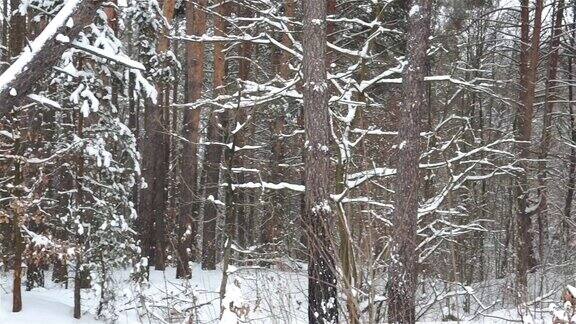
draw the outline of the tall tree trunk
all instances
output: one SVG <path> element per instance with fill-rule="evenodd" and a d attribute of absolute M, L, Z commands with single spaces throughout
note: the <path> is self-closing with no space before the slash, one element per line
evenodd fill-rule
<path fill-rule="evenodd" d="M 309 255 L 308 264 L 308 313 L 309 323 L 338 323 L 338 311 L 337 282 L 334 258 L 334 243 L 331 233 L 331 228 L 335 218 L 330 206 L 330 191 L 332 187 L 330 179 L 330 122 L 328 100 L 328 85 L 326 65 L 327 38 L 326 29 L 326 0 L 304 0 L 303 5 L 303 65 L 304 85 L 303 92 L 305 133 L 307 141 L 305 163 L 306 174 L 305 181 L 305 228 L 308 238 L 308 251 Z"/>
<path fill-rule="evenodd" d="M 198 108 L 193 110 L 188 109 L 184 111 L 182 134 L 184 139 L 181 164 L 181 186 L 180 209 L 178 218 L 179 256 L 178 277 L 186 277 L 190 275 L 189 261 L 195 261 L 197 249 L 196 245 L 197 237 L 200 205 L 198 199 L 197 179 L 198 175 L 198 144 L 200 136 L 200 120 L 201 112 Z M 186 102 L 193 102 L 201 98 L 204 75 L 204 45 L 200 42 L 189 42 L 186 47 L 188 78 L 186 94 Z M 186 5 L 186 31 L 188 35 L 202 36 L 206 30 L 206 14 L 204 10 L 207 5 L 207 0 L 189 0 Z"/>
<path fill-rule="evenodd" d="M 140 225 L 142 251 L 149 260 L 149 264 L 154 263 L 156 270 L 163 270 L 165 266 L 166 233 L 165 222 L 168 196 L 167 191 L 169 160 L 169 137 L 167 133 L 169 129 L 168 109 L 165 105 L 166 97 L 170 95 L 165 91 L 167 85 L 157 84 L 158 97 L 155 102 L 149 98 L 145 98 L 145 134 L 142 147 L 143 159 L 143 176 L 148 186 L 142 192 L 140 203 L 141 220 Z M 163 5 L 163 15 L 167 22 L 171 24 L 174 14 L 175 0 L 164 0 Z M 157 52 L 160 56 L 169 50 L 169 42 L 168 38 L 161 36 L 158 42 Z"/>
<path fill-rule="evenodd" d="M 166 223 L 168 204 L 168 182 L 169 178 L 170 142 L 170 137 L 169 133 L 170 127 L 170 86 L 164 83 L 157 86 L 159 97 L 157 102 L 160 120 L 160 125 L 161 129 L 156 134 L 159 138 L 161 144 L 158 148 L 156 159 L 158 164 L 158 168 L 155 174 L 155 188 L 153 204 L 156 209 L 154 212 L 155 226 L 155 257 L 154 264 L 156 270 L 164 270 L 165 268 L 167 242 L 166 233 L 167 235 Z M 175 11 L 175 0 L 163 0 L 163 16 L 167 23 L 171 24 L 173 20 Z M 158 52 L 161 55 L 170 50 L 170 43 L 167 37 L 161 36 L 159 41 Z M 163 31 L 168 34 L 168 30 Z"/>
<path fill-rule="evenodd" d="M 564 214 L 564 223 L 563 223 L 565 243 L 569 241 L 570 226 L 569 221 L 571 217 L 571 213 L 575 190 L 576 182 L 576 147 L 571 146 L 570 150 L 567 191 L 565 199 Z M 574 80 L 573 61 L 572 55 L 568 60 L 568 77 L 571 82 L 568 88 L 570 130 L 571 140 L 573 144 L 576 143 L 576 118 L 573 101 L 574 97 L 574 88 L 572 84 Z M 570 33 L 570 43 L 573 48 L 576 43 L 576 22 L 575 20 L 571 26 L 572 30 Z M 573 15 L 576 14 L 576 1 L 572 6 L 573 11 Z"/>
<path fill-rule="evenodd" d="M 13 237 L 14 255 L 13 295 L 13 312 L 20 312 L 22 309 L 22 298 L 21 294 L 23 254 L 25 246 L 21 232 L 20 224 L 24 221 L 22 218 L 24 212 L 17 207 L 14 211 L 12 233 Z M 10 17 L 9 39 L 8 48 L 10 59 L 13 59 L 20 54 L 26 34 L 26 17 L 21 15 L 17 10 L 20 0 L 10 0 L 10 8 L 13 13 Z M 17 199 L 23 194 L 18 187 L 22 185 L 23 180 L 20 161 L 16 161 L 15 170 L 15 185 L 18 189 L 15 191 Z M 15 154 L 21 154 L 21 144 L 19 138 L 15 144 Z M 21 125 L 16 119 L 15 125 Z"/>
<path fill-rule="evenodd" d="M 74 205 L 73 197 L 71 192 L 73 191 L 75 179 L 73 177 L 73 172 L 66 167 L 59 167 L 51 185 L 56 189 L 56 192 L 69 192 L 59 197 L 56 212 L 62 215 L 66 215 L 70 213 L 70 206 Z M 55 257 L 52 274 L 52 281 L 56 283 L 63 284 L 66 289 L 68 289 L 69 280 L 68 269 L 68 261 L 64 255 Z M 54 237 L 60 240 L 68 240 L 74 235 L 63 228 L 61 228 L 54 232 Z M 65 123 L 73 123 L 73 117 L 68 114 L 61 120 Z"/>
<path fill-rule="evenodd" d="M 528 176 L 532 129 L 532 122 L 534 111 L 535 91 L 540 40 L 543 0 L 536 0 L 534 27 L 531 39 L 529 34 L 530 30 L 530 15 L 529 0 L 521 0 L 521 35 L 520 68 L 520 85 L 518 114 L 516 120 L 516 138 L 518 142 L 516 146 L 518 153 L 519 165 L 524 171 L 518 175 L 516 187 L 517 212 L 516 219 L 517 237 L 516 242 L 517 264 L 517 289 L 522 299 L 527 298 L 527 272 L 536 265 L 532 243 L 533 241 L 531 213 L 529 209 L 529 180 Z"/>
<path fill-rule="evenodd" d="M 216 228 L 218 213 L 217 203 L 214 200 L 219 198 L 219 189 L 222 154 L 222 145 L 218 144 L 212 144 L 208 146 L 203 170 L 204 174 L 205 194 L 204 220 L 202 250 L 202 269 L 215 270 L 217 249 L 216 242 Z M 225 51 L 225 43 L 216 43 L 214 46 L 214 69 L 213 80 L 214 94 L 217 96 L 223 93 L 223 90 L 226 72 Z M 227 111 L 218 114 L 213 111 L 210 116 L 208 124 L 208 142 L 213 143 L 219 143 L 223 141 L 222 130 L 218 125 L 224 126 L 227 123 L 221 119 L 226 119 Z M 223 17 L 227 17 L 229 4 L 221 1 L 218 7 L 217 14 L 214 19 L 215 36 L 225 36 L 227 25 Z M 231 240 L 233 236 L 233 219 L 227 216 L 226 227 L 226 235 L 228 240 Z M 226 206 L 228 215 L 228 209 L 232 210 L 232 206 Z"/>
<path fill-rule="evenodd" d="M 359 315 L 358 304 L 354 297 L 357 274 L 356 267 L 356 262 L 354 254 L 352 232 L 350 219 L 342 203 L 338 203 L 336 215 L 338 220 L 337 224 L 339 240 L 339 259 L 342 276 L 341 284 L 344 288 L 346 297 L 346 307 L 348 315 L 347 319 L 350 324 L 357 324 L 359 320 Z M 336 192 L 340 193 L 345 191 L 347 172 L 347 164 L 346 157 L 339 156 L 335 172 Z M 337 40 L 336 37 L 336 26 L 334 22 L 327 22 L 327 38 L 328 42 L 335 44 Z M 327 13 L 330 18 L 337 13 L 336 7 L 337 5 L 337 0 L 327 0 Z M 328 50 L 326 57 L 326 67 L 329 68 L 335 61 L 335 52 Z M 329 84 L 329 95 L 333 95 L 336 90 L 333 85 Z M 360 74 L 363 73 L 361 68 Z"/>
<path fill-rule="evenodd" d="M 412 0 L 408 20 L 407 47 L 406 51 L 407 65 L 404 71 L 403 80 L 403 102 L 400 108 L 398 130 L 398 154 L 397 175 L 395 186 L 395 202 L 390 247 L 390 257 L 388 287 L 388 321 L 394 323 L 415 323 L 415 298 L 418 262 L 416 250 L 418 240 L 417 235 L 417 219 L 419 203 L 420 183 L 419 161 L 422 151 L 422 140 L 420 136 L 422 117 L 426 115 L 429 108 L 428 88 L 424 81 L 427 72 L 427 52 L 429 45 L 432 0 Z"/>
<path fill-rule="evenodd" d="M 83 270 L 83 256 L 86 238 L 82 231 L 78 231 L 76 235 L 76 245 L 75 250 L 76 264 L 74 282 L 74 318 L 79 319 L 81 318 L 81 291 L 83 279 L 82 276 L 86 274 Z M 85 166 L 83 150 L 80 150 L 76 159 L 76 177 L 75 181 L 76 189 L 76 196 L 75 207 L 78 219 L 78 226 L 82 226 L 86 222 L 84 218 L 84 188 L 83 183 Z M 77 135 L 82 140 L 84 132 L 84 116 L 78 111 L 76 112 L 77 130 Z"/>
<path fill-rule="evenodd" d="M 557 78 L 560 55 L 559 51 L 560 47 L 561 34 L 563 33 L 562 24 L 564 13 L 564 0 L 560 0 L 555 4 L 555 15 L 550 45 L 551 52 L 549 56 L 548 67 L 548 72 L 546 88 L 545 111 L 543 118 L 542 132 L 538 154 L 538 195 L 539 199 L 538 216 L 539 240 L 539 254 L 540 262 L 544 262 L 545 253 L 544 249 L 547 233 L 548 192 L 547 187 L 548 168 L 547 160 L 552 142 L 552 115 L 557 97 L 556 93 L 558 85 Z"/>
<path fill-rule="evenodd" d="M 157 164 L 157 168 L 155 172 L 155 182 L 152 202 L 153 206 L 154 228 L 154 264 L 156 270 L 165 270 L 166 252 L 166 235 L 167 233 L 166 224 L 168 201 L 168 196 L 169 152 L 169 120 L 169 112 L 167 102 L 169 99 L 169 93 L 166 86 L 164 85 L 160 87 L 158 99 L 158 105 L 156 109 L 160 110 L 159 122 L 161 126 L 157 133 L 158 139 L 158 144 L 155 158 Z"/>
<path fill-rule="evenodd" d="M 250 224 L 249 226 L 248 207 L 244 206 L 246 197 L 245 192 L 241 189 L 236 189 L 231 201 L 232 204 L 237 205 L 235 208 L 235 217 L 237 222 L 238 242 L 241 246 L 246 246 L 248 241 Z M 240 45 L 239 55 L 240 59 L 238 63 L 238 79 L 244 81 L 248 80 L 250 74 L 252 55 L 255 46 L 250 42 L 246 42 Z M 230 138 L 236 147 L 242 147 L 246 145 L 246 132 L 247 126 L 244 126 L 242 130 L 234 134 L 231 134 Z M 245 167 L 245 160 L 243 152 L 233 153 L 233 162 L 235 166 L 241 167 Z M 235 114 L 235 122 L 242 124 L 246 122 L 247 117 L 247 113 L 245 109 L 239 109 Z M 239 173 L 236 178 L 237 183 L 242 183 L 246 182 L 246 177 L 244 173 Z M 242 9 L 242 17 L 249 17 L 250 14 L 247 9 Z"/>
<path fill-rule="evenodd" d="M 137 147 L 139 151 L 141 146 L 140 135 L 140 118 L 139 114 L 140 108 L 139 102 L 138 95 L 136 91 L 136 86 L 135 76 L 132 74 L 130 74 L 128 84 L 128 105 L 129 113 L 128 126 L 135 136 L 137 140 Z M 140 206 L 140 188 L 141 184 L 140 179 L 136 179 L 135 183 L 132 190 L 132 200 L 135 206 Z"/>
<path fill-rule="evenodd" d="M 14 255 L 13 289 L 12 310 L 14 312 L 20 312 L 22 309 L 22 297 L 21 293 L 22 279 L 22 272 L 23 254 L 25 246 L 21 231 L 21 226 L 25 212 L 20 204 L 19 200 L 23 194 L 22 189 L 23 182 L 22 171 L 22 166 L 20 161 L 15 161 L 15 166 L 14 183 L 15 187 L 14 194 L 15 201 L 13 211 L 12 228 Z M 22 154 L 20 139 L 17 137 L 14 147 L 15 154 Z M 18 121 L 15 121 L 16 126 L 20 124 Z"/>

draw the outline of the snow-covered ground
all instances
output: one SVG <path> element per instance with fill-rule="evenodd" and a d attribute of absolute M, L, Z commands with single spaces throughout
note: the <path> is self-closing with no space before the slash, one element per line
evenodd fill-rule
<path fill-rule="evenodd" d="M 119 317 L 115 323 L 124 324 L 157 323 L 184 323 L 186 318 L 184 314 L 192 316 L 190 323 L 237 323 L 240 317 L 240 322 L 280 324 L 293 324 L 307 323 L 306 277 L 304 269 L 297 271 L 285 271 L 250 268 L 238 270 L 229 278 L 224 306 L 232 311 L 225 311 L 223 319 L 219 321 L 220 309 L 219 293 L 222 276 L 221 270 L 211 271 L 202 271 L 199 265 L 194 265 L 192 280 L 175 280 L 175 269 L 171 268 L 165 271 L 150 271 L 150 285 L 143 288 L 129 279 L 129 271 L 117 271 L 114 279 L 117 298 L 114 303 L 114 308 Z M 50 274 L 46 274 L 47 288 L 37 288 L 29 292 L 23 291 L 23 311 L 19 313 L 11 313 L 11 278 L 9 273 L 0 273 L 0 324 L 86 324 L 107 323 L 95 318 L 100 292 L 89 289 L 83 291 L 82 299 L 84 315 L 80 321 L 72 318 L 73 295 L 72 284 L 69 289 L 50 283 Z M 520 320 L 517 309 L 508 307 L 502 300 L 506 298 L 496 287 L 501 287 L 506 282 L 491 282 L 479 284 L 466 289 L 476 290 L 476 297 L 494 303 L 482 302 L 487 311 L 477 311 L 479 304 L 472 302 L 471 307 L 477 315 L 461 315 L 464 320 L 457 323 L 505 323 Z M 426 312 L 420 323 L 439 323 L 445 313 L 456 313 L 455 309 L 462 306 L 464 298 L 459 296 L 459 300 L 452 299 L 447 307 L 445 300 L 438 302 Z M 548 303 L 558 301 L 559 291 L 546 297 L 549 302 L 531 310 L 533 314 L 533 323 L 552 323 L 551 316 L 548 310 Z M 496 303 L 503 305 L 498 309 Z"/>
<path fill-rule="evenodd" d="M 185 319 L 182 314 L 193 314 L 192 323 L 219 323 L 220 307 L 219 293 L 222 276 L 221 270 L 211 271 L 202 271 L 199 265 L 194 265 L 192 280 L 175 279 L 175 268 L 170 268 L 165 271 L 157 271 L 151 270 L 149 287 L 141 287 L 128 279 L 128 271 L 122 271 L 115 274 L 116 292 L 118 296 L 114 306 L 119 316 L 116 323 L 128 324 L 145 323 L 162 323 L 162 319 L 168 319 L 168 323 L 180 323 Z M 305 323 L 307 319 L 305 294 L 307 280 L 303 273 L 289 272 L 279 272 L 262 269 L 241 269 L 229 278 L 227 289 L 226 305 L 232 305 L 234 312 L 226 311 L 222 323 L 236 323 L 237 318 L 249 319 L 254 323 Z M 30 291 L 23 291 L 23 310 L 19 313 L 11 313 L 11 275 L 3 272 L 0 276 L 0 324 L 55 324 L 80 323 L 84 324 L 101 323 L 106 321 L 94 319 L 98 305 L 98 291 L 88 289 L 82 291 L 83 316 L 80 321 L 73 319 L 73 291 L 71 283 L 69 289 L 50 283 L 50 274 L 45 275 L 47 288 L 37 288 Z"/>
<path fill-rule="evenodd" d="M 25 307 L 23 311 L 18 313 L 11 313 L 11 294 L 3 294 L 0 300 L 0 323 L 19 324 L 30 324 L 34 323 L 53 324 L 84 323 L 82 324 L 97 323 L 101 324 L 103 322 L 95 320 L 92 316 L 87 316 L 80 321 L 73 319 L 72 298 L 71 290 L 67 291 L 62 290 L 56 291 L 38 289 L 31 292 L 27 292 L 23 294 L 23 300 Z"/>

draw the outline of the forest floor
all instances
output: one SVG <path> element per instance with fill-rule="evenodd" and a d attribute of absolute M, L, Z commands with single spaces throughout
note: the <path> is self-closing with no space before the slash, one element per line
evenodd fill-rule
<path fill-rule="evenodd" d="M 115 323 L 124 324 L 157 323 L 180 323 L 184 319 L 180 314 L 193 312 L 195 318 L 194 323 L 247 323 L 294 324 L 307 323 L 306 278 L 304 271 L 283 271 L 260 269 L 240 269 L 231 276 L 227 286 L 226 306 L 232 302 L 235 307 L 233 311 L 225 310 L 223 321 L 218 320 L 220 312 L 219 292 L 222 276 L 222 271 L 204 271 L 196 264 L 191 280 L 175 279 L 175 269 L 170 268 L 165 271 L 150 271 L 150 285 L 143 288 L 128 279 L 128 271 L 119 271 L 114 274 L 114 289 L 117 295 L 116 299 L 107 310 L 115 312 L 119 317 Z M 1 273 L 0 278 L 0 324 L 101 324 L 107 321 L 96 319 L 100 291 L 88 289 L 82 291 L 83 316 L 81 320 L 72 319 L 73 305 L 73 293 L 72 284 L 68 289 L 50 282 L 50 274 L 46 274 L 46 288 L 36 288 L 31 291 L 23 291 L 23 311 L 19 313 L 11 313 L 11 279 L 9 273 Z M 517 309 L 493 308 L 479 316 L 461 316 L 464 320 L 457 323 L 495 323 L 520 322 Z M 440 307 L 445 308 L 446 302 L 439 302 L 436 311 L 432 307 L 420 323 L 439 323 L 442 318 Z M 551 315 L 546 311 L 536 310 L 537 315 L 532 323 L 551 323 Z M 242 321 L 236 321 L 240 317 Z"/>
<path fill-rule="evenodd" d="M 150 284 L 144 288 L 130 280 L 128 271 L 119 271 L 114 274 L 114 289 L 117 295 L 113 308 L 118 317 L 117 324 L 164 323 L 157 318 L 168 319 L 168 323 L 180 323 L 183 319 L 180 314 L 193 312 L 196 323 L 219 323 L 220 306 L 219 293 L 222 277 L 222 270 L 208 271 L 201 270 L 200 265 L 195 265 L 191 280 L 175 279 L 175 268 L 170 268 L 165 271 L 150 270 Z M 305 293 L 307 280 L 304 273 L 271 271 L 260 269 L 240 269 L 228 280 L 226 303 L 232 302 L 236 307 L 233 312 L 225 311 L 225 317 L 221 323 L 235 323 L 238 316 L 260 323 L 304 323 L 307 318 Z M 46 288 L 36 288 L 31 291 L 23 291 L 23 310 L 19 313 L 11 313 L 11 273 L 0 273 L 0 324 L 57 324 L 80 323 L 84 324 L 105 323 L 105 320 L 95 320 L 100 292 L 94 289 L 83 289 L 82 294 L 83 317 L 79 321 L 72 318 L 73 310 L 73 290 L 71 281 L 69 289 L 51 282 L 51 274 L 46 273 Z"/>

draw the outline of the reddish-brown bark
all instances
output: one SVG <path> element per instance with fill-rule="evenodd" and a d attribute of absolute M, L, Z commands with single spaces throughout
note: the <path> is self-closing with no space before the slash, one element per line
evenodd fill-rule
<path fill-rule="evenodd" d="M 180 208 L 178 217 L 179 255 L 179 276 L 189 276 L 188 262 L 196 260 L 197 248 L 196 243 L 198 231 L 199 213 L 199 204 L 197 183 L 198 179 L 198 144 L 200 136 L 200 109 L 184 110 L 182 135 L 186 140 L 183 144 L 181 163 L 181 185 Z M 186 58 L 188 74 L 186 96 L 187 102 L 193 102 L 199 99 L 202 95 L 204 75 L 204 46 L 202 42 L 188 42 L 186 46 Z M 204 9 L 208 4 L 207 0 L 195 0 L 186 2 L 186 31 L 188 35 L 201 36 L 206 32 L 206 14 Z"/>

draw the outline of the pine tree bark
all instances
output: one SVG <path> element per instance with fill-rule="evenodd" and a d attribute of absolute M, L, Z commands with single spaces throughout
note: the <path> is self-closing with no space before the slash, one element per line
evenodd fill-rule
<path fill-rule="evenodd" d="M 146 188 L 142 190 L 142 197 L 140 201 L 140 229 L 143 254 L 149 258 L 149 264 L 154 264 L 157 270 L 165 270 L 166 232 L 166 219 L 168 194 L 167 190 L 169 166 L 169 137 L 167 133 L 169 129 L 169 115 L 166 100 L 169 95 L 164 84 L 157 84 L 158 97 L 155 102 L 150 98 L 145 98 L 145 134 L 142 147 L 143 163 L 143 177 L 147 184 Z M 169 24 L 173 21 L 175 0 L 164 0 L 163 5 L 163 16 Z M 169 50 L 169 41 L 167 37 L 161 35 L 158 41 L 157 53 L 161 55 Z"/>
<path fill-rule="evenodd" d="M 416 248 L 418 243 L 417 230 L 417 222 L 420 193 L 420 179 L 419 162 L 422 151 L 422 140 L 420 136 L 422 125 L 422 117 L 426 115 L 429 108 L 428 86 L 423 82 L 427 72 L 427 51 L 429 46 L 432 0 L 412 0 L 409 9 L 406 56 L 407 62 L 403 77 L 403 102 L 400 108 L 397 140 L 399 145 L 397 173 L 394 198 L 393 227 L 391 232 L 388 289 L 388 321 L 392 323 L 415 323 L 415 295 L 417 283 L 417 274 L 418 262 Z"/>
<path fill-rule="evenodd" d="M 180 207 L 178 219 L 179 255 L 178 277 L 184 277 L 189 276 L 190 271 L 188 263 L 196 260 L 199 213 L 200 205 L 198 199 L 198 149 L 197 145 L 200 137 L 200 120 L 201 112 L 199 108 L 192 110 L 188 109 L 184 111 L 183 120 L 182 137 L 187 140 L 183 144 L 181 163 L 181 186 Z M 189 42 L 186 46 L 187 65 L 188 75 L 186 94 L 187 102 L 193 102 L 201 98 L 204 75 L 204 45 L 200 42 Z M 201 36 L 206 32 L 206 14 L 204 9 L 208 5 L 207 0 L 189 0 L 186 5 L 186 31 L 188 35 Z"/>
<path fill-rule="evenodd" d="M 327 41 L 326 0 L 303 0 L 303 65 L 304 85 L 303 94 L 305 131 L 307 140 L 305 162 L 306 175 L 305 180 L 305 208 L 304 222 L 308 240 L 308 315 L 309 323 L 338 323 L 337 279 L 334 258 L 334 248 L 332 239 L 331 228 L 335 218 L 330 206 L 330 191 L 332 187 L 330 179 L 330 141 L 331 137 L 328 98 L 328 85 L 326 65 Z"/>
<path fill-rule="evenodd" d="M 154 216 L 155 218 L 155 270 L 165 270 L 166 266 L 167 232 L 166 228 L 167 224 L 166 220 L 168 209 L 168 188 L 170 156 L 170 137 L 169 133 L 170 127 L 170 85 L 165 83 L 157 86 L 160 94 L 158 101 L 158 105 L 161 128 L 158 134 L 161 145 L 158 149 L 157 155 L 158 169 L 156 175 L 156 187 L 154 195 L 154 205 L 157 209 Z M 172 24 L 175 11 L 175 0 L 163 0 L 163 16 L 166 20 L 168 24 Z M 170 50 L 170 43 L 168 37 L 161 36 L 159 42 L 158 53 L 163 54 Z M 168 30 L 163 31 L 168 34 Z"/>

